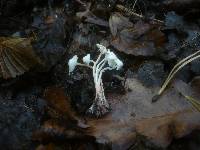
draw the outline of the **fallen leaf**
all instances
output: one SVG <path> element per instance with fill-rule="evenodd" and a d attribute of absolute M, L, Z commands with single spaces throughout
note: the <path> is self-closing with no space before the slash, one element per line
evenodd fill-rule
<path fill-rule="evenodd" d="M 125 28 L 122 30 L 120 32 L 116 38 L 115 38 L 111 41 L 111 45 L 117 49 L 118 50 L 125 53 L 126 54 L 137 56 L 152 56 L 156 54 L 156 49 L 163 46 L 165 42 L 165 37 L 163 33 L 157 28 L 148 24 L 140 21 L 133 26 L 135 27 L 129 28 Z"/>
<path fill-rule="evenodd" d="M 94 15 L 90 15 L 92 16 L 88 16 L 85 20 L 86 22 L 94 24 L 101 26 L 108 27 L 109 25 L 110 24 L 106 21 Z"/>
<path fill-rule="evenodd" d="M 2 77 L 5 79 L 11 78 L 15 78 L 16 76 L 21 75 L 25 72 L 26 72 L 32 67 L 36 65 L 41 63 L 40 59 L 35 53 L 32 48 L 31 41 L 31 39 L 27 38 L 22 38 L 14 37 L 16 38 L 8 37 L 0 37 L 0 77 Z"/>
<path fill-rule="evenodd" d="M 39 130 L 36 131 L 33 135 L 33 140 L 38 141 L 49 141 L 47 142 L 58 140 L 65 141 L 71 139 L 80 139 L 89 138 L 86 133 L 85 131 L 88 127 L 75 113 L 71 106 L 69 97 L 65 96 L 64 89 L 56 87 L 50 87 L 45 90 L 44 94 L 44 98 L 47 102 L 49 119 L 45 121 L 44 122 Z"/>
<path fill-rule="evenodd" d="M 154 44 L 151 42 L 143 41 L 145 42 L 133 41 L 132 41 L 129 43 L 126 42 L 127 39 L 119 38 L 116 39 L 111 42 L 111 44 L 112 46 L 121 52 L 124 52 L 125 54 L 137 56 L 151 56 L 155 55 L 156 51 L 155 47 L 154 49 Z M 129 38 L 128 40 L 130 40 Z"/>
<path fill-rule="evenodd" d="M 147 137 L 147 140 L 151 141 L 153 143 L 157 146 L 162 147 L 167 147 L 171 142 L 174 138 L 179 138 L 183 137 L 188 134 L 193 130 L 197 129 L 196 130 L 200 129 L 200 123 L 199 114 L 198 112 L 190 111 L 182 111 L 174 113 L 168 114 L 167 114 L 157 117 L 148 119 L 144 119 L 136 123 L 136 129 L 137 133 Z"/>
<path fill-rule="evenodd" d="M 80 118 L 78 118 L 71 106 L 70 102 L 70 98 L 67 96 L 66 96 L 63 88 L 51 87 L 50 87 L 46 89 L 44 93 L 44 98 L 47 102 L 48 105 L 50 109 L 49 112 L 53 114 L 52 115 L 59 115 L 54 117 L 56 118 L 58 118 L 60 117 L 67 121 L 67 122 L 72 123 L 76 123 L 80 125 L 82 125 L 83 128 L 87 126 L 85 126 L 81 122 Z M 51 116 L 53 117 L 55 116 Z"/>
<path fill-rule="evenodd" d="M 109 25 L 111 32 L 114 37 L 116 36 L 118 32 L 125 28 L 128 28 L 133 27 L 133 23 L 130 22 L 129 19 L 123 16 L 119 13 L 114 13 L 110 16 L 109 21 Z"/>
<path fill-rule="evenodd" d="M 44 142 L 44 141 L 48 142 L 59 141 L 63 141 L 63 142 L 68 140 L 75 139 L 81 139 L 88 138 L 89 140 L 89 136 L 87 136 L 82 128 L 79 127 L 75 125 L 65 122 L 66 121 L 57 120 L 53 119 L 55 120 L 49 120 L 44 122 L 40 129 L 35 132 L 34 133 L 32 137 L 33 140 L 36 141 Z"/>
<path fill-rule="evenodd" d="M 96 24 L 96 25 L 108 27 L 109 26 L 108 22 L 96 16 L 90 11 L 91 3 L 88 3 L 86 6 L 85 11 L 79 12 L 76 13 L 76 16 L 80 19 L 84 19 L 84 21 L 89 23 Z"/>
<path fill-rule="evenodd" d="M 130 90 L 132 92 L 127 92 L 127 94 L 123 95 L 112 94 L 108 95 L 108 100 L 111 104 L 112 109 L 111 113 L 104 117 L 97 120 L 93 119 L 88 119 L 87 124 L 91 127 L 89 130 L 90 135 L 95 137 L 97 142 L 102 144 L 109 143 L 113 149 L 119 150 L 123 149 L 127 149 L 136 142 L 137 134 L 145 136 L 147 140 L 158 146 L 163 147 L 167 147 L 174 138 L 180 138 L 188 134 L 194 130 L 199 129 L 200 125 L 200 113 L 194 110 L 192 106 L 185 99 L 179 92 L 176 88 L 170 88 L 161 96 L 159 101 L 155 103 L 151 103 L 151 99 L 157 92 L 158 88 L 154 87 L 150 88 L 144 86 L 135 78 L 131 78 L 126 80 L 126 85 Z M 184 84 L 186 87 L 189 88 L 188 84 Z"/>

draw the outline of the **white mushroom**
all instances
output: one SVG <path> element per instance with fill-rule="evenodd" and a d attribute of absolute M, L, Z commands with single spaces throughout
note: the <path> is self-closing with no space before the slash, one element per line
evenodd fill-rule
<path fill-rule="evenodd" d="M 78 59 L 77 55 L 75 55 L 69 60 L 68 64 L 69 68 L 69 74 L 74 71 L 75 68 L 77 64 Z"/>
<path fill-rule="evenodd" d="M 77 62 L 78 58 L 76 55 L 72 58 L 70 59 L 68 63 L 69 67 L 69 73 L 70 73 L 75 69 L 76 65 L 81 66 L 88 67 L 92 69 L 94 81 L 96 92 L 95 101 L 94 99 L 93 103 L 89 109 L 88 112 L 97 116 L 98 117 L 102 116 L 110 110 L 110 107 L 105 97 L 104 93 L 104 89 L 102 79 L 102 75 L 105 71 L 110 70 L 116 69 L 117 70 L 121 69 L 123 65 L 123 63 L 121 60 L 120 61 L 116 55 L 104 46 L 100 44 L 96 44 L 99 49 L 100 53 L 96 61 L 92 60 L 91 61 L 90 54 L 88 54 L 85 56 L 84 56 L 82 60 L 83 60 L 84 64 L 80 63 Z M 90 65 L 90 62 L 92 62 L 92 65 Z"/>
<path fill-rule="evenodd" d="M 85 64 L 88 65 L 89 65 L 91 61 L 90 58 L 90 54 L 87 54 L 87 55 L 82 58 L 84 59 L 82 59 Z"/>

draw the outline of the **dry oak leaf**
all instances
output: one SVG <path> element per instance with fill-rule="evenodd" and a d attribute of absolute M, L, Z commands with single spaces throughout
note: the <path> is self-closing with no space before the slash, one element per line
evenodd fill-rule
<path fill-rule="evenodd" d="M 11 78 L 15 78 L 16 76 L 21 75 L 25 72 L 26 72 L 32 67 L 38 64 L 40 64 L 41 61 L 40 60 L 33 51 L 30 38 L 22 38 L 14 37 L 16 38 L 8 37 L 0 37 L 0 77 L 2 77 L 5 79 Z"/>

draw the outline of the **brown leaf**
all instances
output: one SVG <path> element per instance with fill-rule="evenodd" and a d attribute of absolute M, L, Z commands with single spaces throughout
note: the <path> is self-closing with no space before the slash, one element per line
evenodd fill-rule
<path fill-rule="evenodd" d="M 32 48 L 31 43 L 31 39 L 23 38 L 18 38 L 4 37 L 0 37 L 0 77 L 2 76 L 4 79 L 13 78 L 26 72 L 32 67 L 41 62 L 40 60 L 35 54 Z"/>
<path fill-rule="evenodd" d="M 200 123 L 199 114 L 198 112 L 190 111 L 182 111 L 178 112 L 169 114 L 165 114 L 165 115 L 153 118 L 147 119 L 141 119 L 143 120 L 137 122 L 136 127 L 137 132 L 140 134 L 141 134 L 156 145 L 162 147 L 167 147 L 173 139 L 174 138 L 180 138 L 188 134 L 193 130 L 198 129 L 200 129 Z"/>
<path fill-rule="evenodd" d="M 119 13 L 114 13 L 110 16 L 109 21 L 109 25 L 111 32 L 114 37 L 116 36 L 118 32 L 125 28 L 129 28 L 134 26 L 133 25 L 129 20 L 129 19 L 123 16 Z"/>
<path fill-rule="evenodd" d="M 149 25 L 151 24 L 144 23 L 143 21 L 138 21 L 134 26 L 133 31 L 134 29 L 134 39 L 136 39 L 148 32 L 151 28 L 152 29 L 153 28 Z"/>
<path fill-rule="evenodd" d="M 83 129 L 74 124 L 74 125 L 69 123 L 71 122 L 67 122 L 60 120 L 54 120 L 56 119 L 52 120 L 45 121 L 41 128 L 35 132 L 34 133 L 32 139 L 36 141 L 42 141 L 40 142 L 46 141 L 51 142 L 49 141 L 54 141 L 74 139 L 78 139 L 87 138 L 87 137 Z"/>
<path fill-rule="evenodd" d="M 143 22 L 139 21 L 139 22 L 135 24 L 133 28 L 126 28 L 122 30 L 116 38 L 111 41 L 111 45 L 115 47 L 118 50 L 127 54 L 133 55 L 136 56 L 152 56 L 156 54 L 156 48 L 161 47 L 162 47 L 165 42 L 165 37 L 163 33 L 152 25 L 152 26 Z"/>
<path fill-rule="evenodd" d="M 73 112 L 70 105 L 70 101 L 69 97 L 65 96 L 64 89 L 55 87 L 50 87 L 46 89 L 45 90 L 44 94 L 44 98 L 48 103 L 48 104 L 60 113 L 63 114 L 70 112 Z"/>
<path fill-rule="evenodd" d="M 51 87 L 50 87 L 46 89 L 44 93 L 44 99 L 47 101 L 48 105 L 51 109 L 50 108 L 50 113 L 52 113 L 52 117 L 58 118 L 60 117 L 65 119 L 66 121 L 70 122 L 77 122 L 79 120 L 74 111 L 71 107 L 70 100 L 70 98 L 66 96 L 63 88 Z M 57 115 L 59 116 L 56 116 Z"/>
<path fill-rule="evenodd" d="M 163 47 L 166 41 L 166 39 L 164 33 L 163 34 L 160 30 L 156 29 L 152 29 L 154 30 L 149 31 L 146 36 L 147 40 L 149 40 L 153 42 L 156 48 L 161 47 Z"/>
<path fill-rule="evenodd" d="M 85 10 L 86 8 L 86 10 L 82 12 L 77 12 L 76 15 L 79 19 L 84 19 L 84 21 L 90 23 L 98 25 L 107 27 L 109 26 L 107 21 L 104 20 L 96 16 L 90 11 L 91 3 L 87 3 L 86 6 Z"/>
<path fill-rule="evenodd" d="M 126 42 L 126 41 L 130 40 L 128 39 L 118 38 L 114 40 L 111 43 L 111 45 L 115 47 L 118 50 L 125 53 L 126 54 L 137 56 L 153 56 L 156 52 L 156 50 L 153 43 L 151 42 L 143 41 L 145 42 L 134 41 L 130 41 L 130 43 Z"/>
<path fill-rule="evenodd" d="M 159 101 L 155 103 L 151 103 L 151 99 L 157 92 L 158 88 L 154 87 L 149 88 L 144 86 L 135 78 L 131 78 L 126 80 L 126 85 L 131 91 L 124 95 L 109 95 L 108 99 L 111 104 L 112 112 L 103 118 L 96 120 L 92 119 L 88 119 L 88 124 L 91 128 L 90 135 L 95 137 L 98 143 L 111 143 L 112 148 L 117 150 L 120 149 L 126 149 L 133 145 L 136 138 L 136 134 L 140 134 L 146 137 L 150 141 L 158 146 L 164 147 L 168 146 L 174 137 L 179 138 L 184 136 L 194 130 L 199 129 L 200 125 L 200 115 L 197 111 L 193 110 L 192 105 L 188 103 L 185 99 L 179 92 L 176 88 L 170 88 L 161 96 Z M 188 84 L 183 83 L 185 91 L 182 90 L 182 92 L 188 92 L 187 88 L 191 89 Z"/>
<path fill-rule="evenodd" d="M 82 120 L 76 115 L 74 111 L 71 107 L 70 100 L 70 98 L 66 96 L 63 88 L 54 87 L 50 87 L 45 90 L 44 95 L 44 99 L 46 100 L 49 107 L 48 109 L 49 119 L 44 122 L 40 129 L 36 131 L 33 135 L 33 140 L 38 141 L 60 141 L 58 140 L 65 141 L 71 139 L 81 139 L 88 138 L 88 137 L 85 131 L 88 127 L 88 126 L 84 124 Z"/>

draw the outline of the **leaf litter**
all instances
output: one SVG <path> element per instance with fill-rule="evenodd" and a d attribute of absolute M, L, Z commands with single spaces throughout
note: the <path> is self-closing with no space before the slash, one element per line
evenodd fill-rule
<path fill-rule="evenodd" d="M 40 120 L 36 120 L 32 112 L 39 110 L 39 107 L 33 108 L 23 104 L 26 109 L 25 115 L 28 113 L 34 124 L 30 131 L 28 126 L 24 133 L 18 133 L 24 128 L 24 124 L 28 121 L 26 116 L 20 116 L 23 121 L 15 123 L 7 122 L 16 132 L 12 132 L 11 140 L 12 144 L 5 145 L 9 148 L 14 148 L 8 145 L 16 145 L 22 149 L 21 145 L 25 145 L 25 149 L 116 149 L 136 149 L 139 141 L 139 147 L 145 145 L 145 149 L 158 147 L 167 149 L 179 139 L 183 139 L 192 133 L 198 131 L 200 123 L 198 110 L 199 106 L 199 60 L 191 62 L 183 72 L 178 71 L 176 77 L 166 80 L 170 82 L 156 103 L 152 103 L 152 99 L 156 94 L 165 78 L 176 63 L 199 50 L 199 28 L 196 14 L 188 20 L 188 14 L 194 14 L 200 10 L 195 5 L 199 3 L 189 0 L 182 2 L 177 0 L 161 2 L 139 1 L 89 1 L 89 2 L 78 0 L 72 2 L 66 1 L 59 2 L 51 1 L 42 4 L 38 2 L 24 4 L 34 9 L 25 10 L 27 14 L 31 14 L 32 20 L 27 20 L 29 26 L 19 28 L 13 35 L 19 35 L 19 38 L 13 38 L 7 28 L 0 29 L 1 37 L 1 78 L 1 88 L 8 88 L 8 92 L 1 91 L 2 103 L 2 112 L 7 109 L 3 104 L 8 104 L 10 110 L 11 99 L 17 100 L 16 104 L 20 103 L 24 100 L 29 104 L 33 99 L 37 102 L 44 102 L 41 107 L 42 111 Z M 125 65 L 119 74 L 115 72 L 105 73 L 104 78 L 105 92 L 112 109 L 109 114 L 99 119 L 88 117 L 85 111 L 94 96 L 93 84 L 91 80 L 91 75 L 87 70 L 77 69 L 73 76 L 68 76 L 67 59 L 76 54 L 84 57 L 88 52 L 95 56 L 97 43 L 101 43 L 114 51 L 122 58 Z M 24 89 L 16 90 L 22 82 L 26 82 L 28 78 L 35 85 L 41 85 L 40 94 L 28 93 L 28 98 L 23 96 L 16 98 L 17 92 Z M 6 11 L 0 17 L 4 19 L 7 11 L 14 10 L 8 4 L 1 8 Z M 28 37 L 33 33 L 36 40 L 32 42 Z M 32 73 L 34 66 L 41 71 Z M 9 137 L 5 129 L 2 137 Z M 3 80 L 17 77 L 17 80 Z M 186 9 L 190 5 L 190 9 L 181 10 L 181 6 Z M 21 142 L 13 137 L 20 137 Z M 10 118 L 15 115 L 11 111 Z M 2 121 L 2 127 L 7 125 Z M 6 119 L 1 115 L 0 120 Z M 15 42 L 25 40 L 19 44 Z M 17 108 L 15 112 L 21 112 Z M 17 104 L 13 107 L 19 108 Z M 14 90 L 10 89 L 14 85 Z M 42 61 L 42 69 L 40 67 Z"/>

